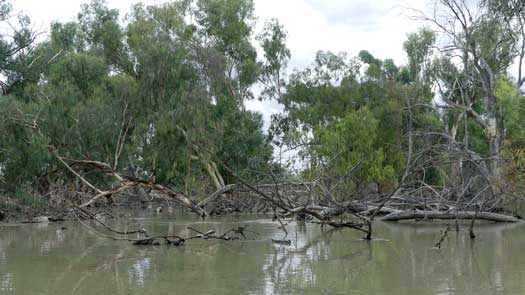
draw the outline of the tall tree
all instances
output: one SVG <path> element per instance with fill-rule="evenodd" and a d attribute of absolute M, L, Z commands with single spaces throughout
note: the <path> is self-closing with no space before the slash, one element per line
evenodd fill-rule
<path fill-rule="evenodd" d="M 499 77 L 506 74 L 516 55 L 515 50 L 518 40 L 515 36 L 516 32 L 509 24 L 506 17 L 502 14 L 496 13 L 489 6 L 481 5 L 477 7 L 466 1 L 460 0 L 441 0 L 437 7 L 439 18 L 428 18 L 440 31 L 448 42 L 442 49 L 444 59 L 449 59 L 448 64 L 456 66 L 458 75 L 450 77 L 446 89 L 442 89 L 442 98 L 450 107 L 464 112 L 482 128 L 487 140 L 488 150 L 487 160 L 488 164 L 488 169 L 493 178 L 498 179 L 500 174 L 501 158 L 505 135 L 505 126 L 500 104 L 496 95 L 496 83 Z M 452 98 L 454 93 L 461 93 L 461 102 Z"/>

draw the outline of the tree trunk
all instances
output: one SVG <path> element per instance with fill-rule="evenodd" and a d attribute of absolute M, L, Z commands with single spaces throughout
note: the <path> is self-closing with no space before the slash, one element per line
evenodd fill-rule
<path fill-rule="evenodd" d="M 462 176 L 463 174 L 462 170 L 463 162 L 463 158 L 461 155 L 456 159 L 451 159 L 450 168 L 450 176 L 449 178 L 452 183 L 452 187 L 457 188 L 461 187 L 463 178 Z M 452 126 L 449 131 L 449 136 L 450 136 L 448 149 L 451 151 L 453 150 L 453 147 L 456 143 L 457 132 L 458 132 L 460 120 L 462 117 L 462 115 L 459 115 L 457 120 L 455 120 Z"/>
<path fill-rule="evenodd" d="M 209 162 L 205 164 L 208 173 L 217 190 L 218 190 L 222 189 L 225 185 L 224 181 L 222 176 L 218 170 L 217 165 L 212 161 Z"/>
<path fill-rule="evenodd" d="M 471 219 L 475 218 L 478 220 L 482 220 L 496 222 L 507 222 L 512 223 L 519 222 L 519 219 L 514 217 L 495 213 L 483 212 L 459 211 L 461 212 L 439 212 L 429 211 L 411 210 L 391 213 L 379 219 L 382 221 L 396 221 L 416 219 L 437 219 L 444 220 L 467 219 Z"/>
<path fill-rule="evenodd" d="M 190 195 L 188 194 L 189 190 L 189 185 L 191 174 L 191 151 L 192 150 L 188 149 L 188 156 L 186 157 L 185 166 L 184 186 L 183 192 L 187 195 Z"/>
<path fill-rule="evenodd" d="M 490 160 L 488 165 L 489 169 L 490 175 L 495 182 L 498 182 L 500 180 L 501 172 L 501 153 L 503 146 L 504 137 L 505 133 L 503 117 L 502 117 L 494 95 L 489 95 L 486 99 L 487 107 L 488 111 L 487 115 L 488 119 L 488 128 L 487 132 L 489 144 L 489 154 Z"/>

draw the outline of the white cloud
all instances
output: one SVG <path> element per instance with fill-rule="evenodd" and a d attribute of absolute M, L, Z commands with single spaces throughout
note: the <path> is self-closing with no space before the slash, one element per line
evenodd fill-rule
<path fill-rule="evenodd" d="M 357 0 L 353 1 L 341 0 L 264 0 L 255 2 L 256 12 L 260 19 L 277 18 L 284 26 L 288 32 L 288 45 L 292 53 L 291 67 L 302 68 L 312 61 L 317 50 L 328 50 L 336 52 L 344 51 L 355 57 L 361 49 L 366 49 L 378 58 L 392 58 L 399 64 L 404 63 L 405 57 L 402 49 L 402 45 L 407 33 L 416 31 L 420 24 L 408 19 L 406 7 L 411 7 L 422 9 L 425 0 L 417 0 L 407 3 L 400 0 L 383 0 L 375 1 Z"/>
<path fill-rule="evenodd" d="M 89 0 L 11 0 L 15 11 L 22 12 L 30 16 L 33 25 L 38 28 L 48 29 L 50 23 L 57 21 L 64 22 L 76 20 L 81 5 L 92 2 Z M 140 1 L 130 0 L 108 0 L 107 2 L 109 7 L 118 9 L 121 13 L 121 17 L 125 15 L 133 4 L 140 2 L 147 4 L 163 3 L 167 1 L 151 0 L 144 0 Z"/>

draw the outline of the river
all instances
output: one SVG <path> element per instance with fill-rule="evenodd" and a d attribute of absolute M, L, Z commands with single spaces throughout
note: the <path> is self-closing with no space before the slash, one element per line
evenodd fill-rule
<path fill-rule="evenodd" d="M 185 228 L 190 226 L 203 230 L 213 229 L 220 233 L 238 225 L 248 225 L 247 241 L 217 241 L 191 240 L 182 247 L 158 246 L 135 246 L 128 242 L 109 240 L 91 232 L 77 222 L 0 226 L 0 294 L 26 295 L 39 294 L 45 295 L 164 294 L 342 294 L 525 294 L 525 224 L 487 224 L 476 227 L 477 240 L 469 240 L 468 231 L 450 232 L 441 249 L 434 248 L 444 226 L 438 222 L 424 224 L 402 223 L 375 223 L 376 240 L 369 242 L 360 239 L 362 233 L 350 229 L 321 231 L 318 225 L 292 222 L 287 225 L 292 245 L 272 245 L 271 238 L 282 238 L 283 234 L 276 223 L 263 216 L 249 216 L 214 218 L 204 221 L 185 214 L 167 212 L 159 215 L 142 213 L 131 219 L 118 221 L 121 228 L 140 226 L 155 234 L 176 233 L 187 236 L 193 234 Z"/>

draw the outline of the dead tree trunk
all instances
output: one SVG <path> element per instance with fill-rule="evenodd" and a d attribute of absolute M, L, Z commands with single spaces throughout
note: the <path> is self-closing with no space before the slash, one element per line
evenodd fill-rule
<path fill-rule="evenodd" d="M 414 220 L 422 220 L 426 219 L 429 220 L 433 219 L 446 220 L 456 220 L 454 219 L 470 220 L 474 219 L 495 222 L 500 222 L 515 223 L 520 221 L 514 217 L 495 213 L 485 212 L 464 211 L 454 212 L 441 212 L 429 211 L 411 210 L 407 210 L 409 211 L 396 212 L 386 215 L 379 219 L 382 221 L 391 221 Z"/>

